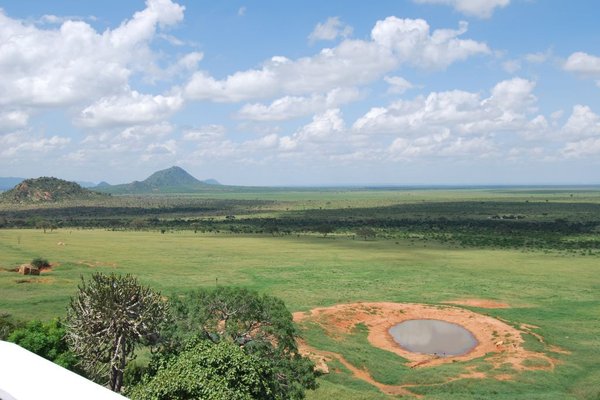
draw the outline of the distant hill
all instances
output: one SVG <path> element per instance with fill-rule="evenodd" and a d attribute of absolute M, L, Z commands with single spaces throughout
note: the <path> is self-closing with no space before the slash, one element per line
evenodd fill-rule
<path fill-rule="evenodd" d="M 12 189 L 5 192 L 0 195 L 0 199 L 5 202 L 20 203 L 57 202 L 67 200 L 73 200 L 90 199 L 103 196 L 105 195 L 82 188 L 79 184 L 52 177 L 42 177 L 34 179 L 26 179 L 19 183 Z"/>
<path fill-rule="evenodd" d="M 86 188 L 93 188 L 97 186 L 97 184 L 93 182 L 85 181 L 77 181 L 75 182 L 81 186 L 81 187 Z"/>
<path fill-rule="evenodd" d="M 204 180 L 203 182 L 210 185 L 220 185 L 222 184 L 215 179 L 206 179 L 208 180 Z"/>
<path fill-rule="evenodd" d="M 108 183 L 104 181 L 102 181 L 96 185 L 95 188 L 98 188 L 108 187 L 112 186 Z"/>
<path fill-rule="evenodd" d="M 191 175 L 183 169 L 174 165 L 173 167 L 155 172 L 145 180 L 142 183 L 149 186 L 158 188 L 163 187 L 174 187 L 201 184 L 202 182 Z"/>
<path fill-rule="evenodd" d="M 8 190 L 13 188 L 16 185 L 26 179 L 24 178 L 12 177 L 0 177 L 0 191 Z"/>
<path fill-rule="evenodd" d="M 25 180 L 25 178 L 13 177 L 0 177 L 0 191 L 4 191 L 12 189 L 15 186 Z M 85 181 L 77 181 L 75 182 L 84 188 L 90 188 L 98 186 L 96 183 Z"/>
<path fill-rule="evenodd" d="M 180 167 L 174 166 L 173 167 L 155 172 L 143 181 L 136 181 L 127 184 L 103 186 L 98 185 L 95 189 L 103 192 L 121 194 L 137 194 L 160 193 L 185 193 L 202 191 L 220 183 L 213 181 L 217 183 L 208 183 L 199 180 Z"/>

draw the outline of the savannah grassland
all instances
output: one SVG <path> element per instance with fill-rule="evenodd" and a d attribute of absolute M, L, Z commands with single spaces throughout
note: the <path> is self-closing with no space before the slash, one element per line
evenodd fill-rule
<path fill-rule="evenodd" d="M 316 307 L 363 301 L 411 302 L 433 304 L 456 299 L 481 298 L 510 303 L 511 309 L 470 309 L 502 319 L 515 326 L 525 323 L 537 326 L 532 331 L 545 339 L 543 344 L 532 334 L 524 334 L 526 349 L 544 352 L 558 361 L 554 370 L 511 371 L 509 365 L 492 370 L 485 358 L 433 367 L 409 369 L 401 357 L 369 345 L 365 326 L 359 325 L 345 337 L 329 337 L 318 324 L 299 324 L 300 335 L 313 347 L 339 353 L 356 367 L 367 370 L 376 381 L 390 385 L 413 384 L 411 391 L 428 399 L 600 399 L 600 190 L 549 190 L 464 190 L 344 191 L 277 191 L 224 193 L 186 198 L 178 197 L 174 203 L 230 199 L 222 213 L 216 207 L 170 209 L 168 198 L 146 200 L 155 213 L 144 213 L 142 224 L 137 209 L 106 212 L 102 219 L 118 218 L 120 226 L 104 226 L 86 230 L 76 226 L 98 224 L 70 219 L 81 205 L 71 205 L 66 217 L 52 207 L 41 213 L 39 207 L 0 207 L 0 219 L 5 218 L 5 228 L 0 230 L 0 311 L 22 319 L 62 317 L 80 279 L 98 271 L 136 274 L 141 282 L 170 296 L 204 285 L 240 285 L 283 298 L 290 311 L 306 311 Z M 306 394 L 309 399 L 386 399 L 378 389 L 354 377 L 339 361 L 330 362 L 330 373 L 319 378 L 320 389 Z M 38 277 L 24 277 L 9 270 L 38 256 L 47 258 L 55 267 Z M 63 221 L 53 231 L 18 226 L 32 222 L 36 217 Z M 374 228 L 378 237 L 364 240 L 353 233 L 360 224 Z M 488 378 L 449 380 L 467 369 L 485 372 Z M 320 220 L 334 230 L 325 236 L 316 229 Z M 116 198 L 110 202 L 133 205 L 136 198 Z M 494 378 L 509 373 L 513 379 L 501 380 Z M 277 225 L 277 231 L 263 227 Z"/>

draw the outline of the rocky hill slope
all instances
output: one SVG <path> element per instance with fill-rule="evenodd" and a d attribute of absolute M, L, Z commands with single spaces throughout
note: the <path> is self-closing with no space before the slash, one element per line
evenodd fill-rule
<path fill-rule="evenodd" d="M 77 183 L 64 180 L 52 177 L 41 177 L 33 179 L 27 179 L 19 183 L 12 189 L 5 192 L 0 195 L 0 200 L 5 202 L 24 203 L 55 202 L 70 200 L 92 199 L 105 195 L 83 188 Z"/>

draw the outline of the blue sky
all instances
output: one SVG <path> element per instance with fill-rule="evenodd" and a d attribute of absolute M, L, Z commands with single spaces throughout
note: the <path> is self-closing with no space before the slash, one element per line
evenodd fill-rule
<path fill-rule="evenodd" d="M 0 176 L 34 177 L 48 175 L 69 179 L 118 183 L 143 179 L 155 170 L 178 164 L 200 179 L 215 178 L 224 183 L 245 185 L 476 184 L 599 184 L 600 136 L 600 29 L 597 24 L 600 3 L 588 1 L 495 0 L 293 1 L 234 1 L 212 2 L 158 0 L 89 2 L 20 0 L 0 3 Z"/>

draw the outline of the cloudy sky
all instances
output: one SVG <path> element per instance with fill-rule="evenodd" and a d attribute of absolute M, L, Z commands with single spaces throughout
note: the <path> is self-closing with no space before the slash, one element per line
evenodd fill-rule
<path fill-rule="evenodd" d="M 0 0 L 0 176 L 34 177 L 48 175 L 69 179 L 118 183 L 143 179 L 154 171 L 178 164 L 200 179 L 215 178 L 224 183 L 245 185 L 446 184 L 573 184 L 600 183 L 600 25 L 600 3 L 594 1 L 492 0 L 358 0 L 246 1 L 138 0 L 78 1 Z"/>

